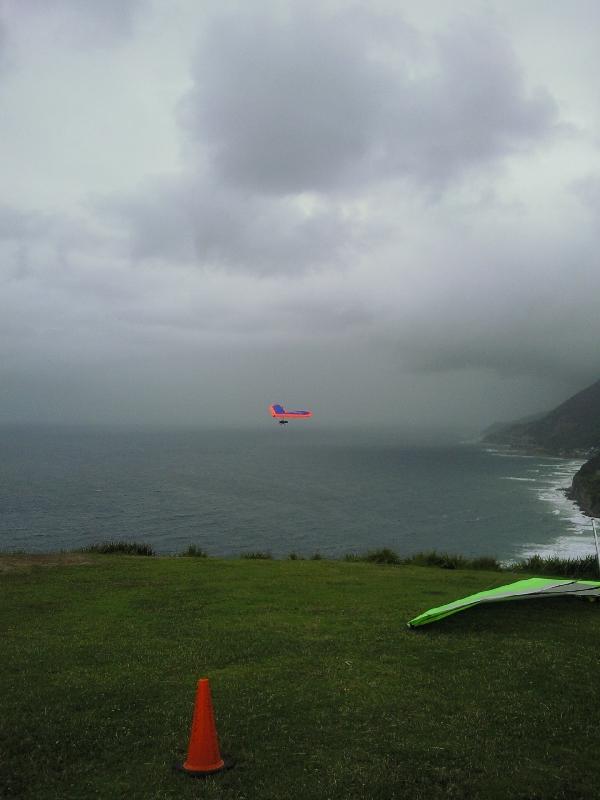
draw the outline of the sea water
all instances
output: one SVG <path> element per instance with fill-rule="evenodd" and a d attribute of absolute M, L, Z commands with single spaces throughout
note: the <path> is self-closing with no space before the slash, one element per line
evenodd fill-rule
<path fill-rule="evenodd" d="M 433 549 L 469 555 L 492 555 L 505 560 L 537 552 L 571 555 L 593 552 L 590 523 L 563 494 L 581 461 L 508 453 L 478 444 L 453 443 L 421 444 L 393 431 L 327 430 L 304 421 L 284 426 L 269 424 L 254 430 L 146 430 L 21 427 L 0 427 L 0 550 L 50 551 L 75 548 L 115 538 L 150 543 L 158 553 L 179 553 L 192 543 L 216 556 L 232 556 L 251 551 L 267 551 L 276 557 L 319 554 L 329 558 L 388 546 L 403 555 Z"/>

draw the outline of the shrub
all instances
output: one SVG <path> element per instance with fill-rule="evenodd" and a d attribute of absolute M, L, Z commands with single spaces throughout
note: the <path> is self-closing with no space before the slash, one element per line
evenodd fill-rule
<path fill-rule="evenodd" d="M 322 560 L 322 556 L 319 552 L 315 552 L 310 558 L 312 560 Z"/>
<path fill-rule="evenodd" d="M 380 564 L 390 564 L 397 565 L 403 562 L 401 560 L 396 552 L 388 548 L 377 549 L 379 550 L 368 551 L 363 560 L 370 562 Z"/>
<path fill-rule="evenodd" d="M 491 570 L 498 571 L 502 569 L 501 564 L 492 556 L 483 556 L 471 559 L 464 556 L 438 552 L 434 550 L 421 552 L 407 557 L 401 557 L 394 551 L 388 548 L 382 548 L 362 554 L 356 553 L 347 553 L 343 559 L 348 562 L 369 562 L 381 564 L 424 566 L 432 566 L 447 569 L 458 569 Z"/>
<path fill-rule="evenodd" d="M 271 552 L 261 551 L 255 551 L 253 552 L 242 553 L 240 558 L 244 559 L 267 560 L 273 559 Z"/>
<path fill-rule="evenodd" d="M 468 559 L 461 555 L 456 554 L 440 553 L 433 550 L 415 554 L 407 559 L 407 563 L 419 566 L 434 566 L 446 569 L 468 568 Z"/>
<path fill-rule="evenodd" d="M 409 556 L 407 560 L 409 564 L 420 566 L 440 566 L 440 555 L 435 551 L 422 551 Z"/>
<path fill-rule="evenodd" d="M 491 556 L 482 556 L 470 560 L 468 564 L 470 569 L 478 570 L 499 571 L 501 570 L 501 566 L 497 559 Z"/>
<path fill-rule="evenodd" d="M 380 564 L 392 564 L 396 565 L 404 563 L 400 556 L 392 550 L 388 548 L 380 548 L 382 549 L 373 550 L 362 554 L 358 553 L 348 553 L 344 556 L 344 560 L 348 562 L 368 562 Z"/>
<path fill-rule="evenodd" d="M 575 579 L 586 579 L 598 580 L 598 564 L 595 554 L 576 558 L 561 558 L 557 556 L 544 557 L 539 555 L 534 555 L 510 566 L 515 571 L 532 572 L 543 575 L 557 576 Z"/>
<path fill-rule="evenodd" d="M 97 543 L 81 548 L 81 552 L 107 554 L 118 554 L 147 556 L 154 556 L 155 552 L 151 545 L 146 543 L 119 541 L 108 541 Z"/>
<path fill-rule="evenodd" d="M 187 549 L 180 554 L 185 557 L 208 558 L 208 553 L 196 545 L 194 544 L 190 544 Z"/>

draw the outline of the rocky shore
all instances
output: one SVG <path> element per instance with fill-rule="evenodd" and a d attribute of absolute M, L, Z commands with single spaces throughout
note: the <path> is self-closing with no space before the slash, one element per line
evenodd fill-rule
<path fill-rule="evenodd" d="M 600 452 L 586 462 L 574 476 L 571 487 L 567 494 L 570 499 L 576 502 L 584 513 L 593 517 L 600 517 Z"/>
<path fill-rule="evenodd" d="M 548 413 L 537 415 L 511 423 L 496 423 L 484 432 L 483 441 L 487 443 L 498 444 L 529 452 L 567 458 L 584 458 L 588 459 L 574 476 L 571 487 L 566 492 L 567 496 L 579 505 L 584 514 L 600 518 L 600 379 L 593 384 L 570 398 Z"/>

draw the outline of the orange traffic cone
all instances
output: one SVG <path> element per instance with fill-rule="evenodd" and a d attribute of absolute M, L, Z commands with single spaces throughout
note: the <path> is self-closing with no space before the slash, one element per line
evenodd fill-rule
<path fill-rule="evenodd" d="M 208 677 L 198 680 L 192 726 L 186 761 L 178 768 L 192 776 L 206 776 L 234 766 L 232 760 L 222 757 L 220 753 L 217 733 L 215 723 Z"/>

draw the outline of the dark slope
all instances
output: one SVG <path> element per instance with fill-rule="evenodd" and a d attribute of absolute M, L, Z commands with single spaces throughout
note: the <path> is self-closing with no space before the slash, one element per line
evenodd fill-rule
<path fill-rule="evenodd" d="M 569 495 L 571 499 L 575 500 L 583 511 L 587 514 L 594 517 L 600 517 L 600 452 L 583 465 L 573 478 L 572 486 Z"/>
<path fill-rule="evenodd" d="M 553 410 L 540 418 L 527 422 L 523 421 L 489 430 L 484 437 L 485 442 L 509 445 L 521 448 L 541 450 L 550 453 L 561 455 L 590 453 L 600 447 L 600 380 L 570 398 Z"/>

